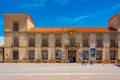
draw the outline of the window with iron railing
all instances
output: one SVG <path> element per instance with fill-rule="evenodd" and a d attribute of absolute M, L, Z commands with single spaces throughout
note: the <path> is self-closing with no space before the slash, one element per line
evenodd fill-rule
<path fill-rule="evenodd" d="M 19 53 L 16 49 L 16 51 L 13 51 L 13 60 L 18 60 L 19 58 Z"/>
<path fill-rule="evenodd" d="M 117 47 L 117 43 L 116 40 L 110 40 L 110 47 Z"/>
<path fill-rule="evenodd" d="M 70 39 L 70 46 L 75 46 L 75 39 Z"/>
<path fill-rule="evenodd" d="M 102 40 L 97 40 L 97 45 L 95 46 L 100 47 L 104 46 L 103 45 L 103 44 Z"/>
<path fill-rule="evenodd" d="M 56 50 L 55 52 L 55 56 L 56 60 L 61 60 L 61 51 L 60 50 Z"/>
<path fill-rule="evenodd" d="M 13 22 L 13 31 L 19 31 L 19 26 L 18 22 Z"/>
<path fill-rule="evenodd" d="M 35 58 L 35 51 L 33 50 L 29 50 L 29 60 L 34 60 Z"/>
<path fill-rule="evenodd" d="M 30 47 L 35 46 L 35 39 L 29 39 L 29 45 Z"/>
<path fill-rule="evenodd" d="M 116 60 L 116 51 L 115 50 L 111 50 L 110 53 L 110 60 Z"/>
<path fill-rule="evenodd" d="M 96 53 L 96 60 L 102 60 L 102 51 L 101 50 L 97 50 Z"/>
<path fill-rule="evenodd" d="M 13 45 L 14 47 L 18 47 L 19 45 L 19 40 L 15 38 L 13 41 Z"/>
<path fill-rule="evenodd" d="M 56 39 L 56 46 L 61 46 L 61 39 Z"/>
<path fill-rule="evenodd" d="M 44 60 L 48 60 L 48 51 L 47 50 L 43 50 L 42 53 L 42 59 Z"/>
<path fill-rule="evenodd" d="M 48 46 L 48 39 L 42 39 L 42 46 Z"/>
<path fill-rule="evenodd" d="M 88 40 L 83 40 L 83 47 L 89 47 L 89 45 Z"/>

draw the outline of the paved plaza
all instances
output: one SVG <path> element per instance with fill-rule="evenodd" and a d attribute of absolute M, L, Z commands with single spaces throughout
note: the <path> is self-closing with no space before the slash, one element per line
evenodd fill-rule
<path fill-rule="evenodd" d="M 0 80 L 94 80 L 92 79 L 99 80 L 120 80 L 120 67 L 115 65 L 116 64 L 104 64 L 106 65 L 100 64 L 94 64 L 92 65 L 88 64 L 83 66 L 79 63 L 0 63 Z"/>

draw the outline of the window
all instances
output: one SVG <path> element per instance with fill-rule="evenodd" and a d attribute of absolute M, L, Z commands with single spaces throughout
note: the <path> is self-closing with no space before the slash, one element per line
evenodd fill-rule
<path fill-rule="evenodd" d="M 88 47 L 88 40 L 83 40 L 83 45 L 84 47 Z"/>
<path fill-rule="evenodd" d="M 74 39 L 70 39 L 70 46 L 74 46 L 75 44 L 75 40 Z"/>
<path fill-rule="evenodd" d="M 103 45 L 102 44 L 102 40 L 97 40 L 97 47 L 102 47 Z"/>
<path fill-rule="evenodd" d="M 47 50 L 43 50 L 42 53 L 42 59 L 44 60 L 48 60 L 48 51 Z"/>
<path fill-rule="evenodd" d="M 89 51 L 83 51 L 83 60 L 88 60 L 89 58 Z"/>
<path fill-rule="evenodd" d="M 110 40 L 110 45 L 111 47 L 115 47 L 115 40 Z"/>
<path fill-rule="evenodd" d="M 56 39 L 56 46 L 61 46 L 61 39 Z"/>
<path fill-rule="evenodd" d="M 29 53 L 29 60 L 34 60 L 35 56 L 35 51 L 34 50 L 30 50 Z"/>
<path fill-rule="evenodd" d="M 96 50 L 96 60 L 102 60 L 102 51 L 98 50 L 97 52 Z"/>
<path fill-rule="evenodd" d="M 42 42 L 42 46 L 48 46 L 48 40 L 47 39 L 43 39 Z"/>
<path fill-rule="evenodd" d="M 114 50 L 110 51 L 110 60 L 116 60 L 116 52 L 117 51 Z"/>
<path fill-rule="evenodd" d="M 19 56 L 19 55 L 18 51 L 13 51 L 13 60 L 18 60 Z"/>
<path fill-rule="evenodd" d="M 19 46 L 19 44 L 18 39 L 14 39 L 14 43 L 13 46 Z"/>
<path fill-rule="evenodd" d="M 56 50 L 55 53 L 56 60 L 61 60 L 61 51 L 60 50 Z"/>
<path fill-rule="evenodd" d="M 29 39 L 29 46 L 35 46 L 35 40 L 33 39 Z"/>
<path fill-rule="evenodd" d="M 18 26 L 18 22 L 13 22 L 13 31 L 18 31 L 19 30 Z"/>

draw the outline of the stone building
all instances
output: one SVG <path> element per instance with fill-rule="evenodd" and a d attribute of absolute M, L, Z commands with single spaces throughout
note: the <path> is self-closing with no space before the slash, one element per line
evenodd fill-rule
<path fill-rule="evenodd" d="M 115 63 L 119 61 L 120 59 L 120 15 L 117 15 L 113 17 L 113 18 L 109 20 L 109 24 L 108 28 L 35 28 L 34 25 L 34 21 L 31 16 L 30 16 L 26 14 L 6 14 L 4 15 L 5 21 L 4 31 L 5 33 L 4 37 L 5 39 L 4 44 L 4 48 L 5 52 L 4 53 L 4 57 L 6 62 L 35 62 L 44 63 L 48 62 L 61 63 L 68 63 L 66 62 L 79 63 L 83 61 L 83 60 L 87 62 L 91 59 L 96 63 L 100 63 L 103 61 L 105 61 L 107 63 Z"/>
<path fill-rule="evenodd" d="M 2 45 L 0 45 L 0 62 L 3 62 L 4 58 L 4 46 Z"/>

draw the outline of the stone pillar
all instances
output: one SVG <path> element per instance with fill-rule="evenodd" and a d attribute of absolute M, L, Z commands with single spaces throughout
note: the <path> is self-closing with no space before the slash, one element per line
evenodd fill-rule
<path fill-rule="evenodd" d="M 62 37 L 62 41 L 61 39 L 62 43 L 62 50 L 60 51 L 65 52 L 65 57 L 66 59 L 62 61 L 64 62 L 68 62 L 68 50 L 66 46 L 69 45 L 69 38 L 68 34 L 63 34 Z"/>
<path fill-rule="evenodd" d="M 49 40 L 48 38 L 49 42 L 48 40 L 49 46 L 49 54 L 48 52 L 49 56 L 51 55 L 51 57 L 48 58 L 51 60 L 50 62 L 54 62 L 52 61 L 55 60 L 54 56 L 55 58 L 55 48 L 54 50 L 55 46 L 54 48 L 55 44 L 55 35 L 53 34 L 49 34 Z"/>
<path fill-rule="evenodd" d="M 13 34 L 5 33 L 4 40 L 4 56 L 5 60 L 10 59 L 12 59 L 12 48 L 11 48 L 13 40 L 12 35 Z"/>
<path fill-rule="evenodd" d="M 120 64 L 120 33 L 118 33 L 118 58 Z"/>
<path fill-rule="evenodd" d="M 66 46 L 64 45 L 69 44 L 69 39 L 68 34 L 63 34 L 62 37 L 62 41 L 61 39 L 62 43 L 62 46 Z"/>
<path fill-rule="evenodd" d="M 8 47 L 9 48 L 5 47 L 4 50 L 4 56 L 5 60 L 10 59 L 12 60 L 12 49 Z"/>
<path fill-rule="evenodd" d="M 103 39 L 103 47 L 104 45 L 103 52 L 103 60 L 107 60 L 106 61 L 110 60 L 110 48 L 109 50 L 110 43 L 110 39 L 109 34 L 104 34 Z"/>
<path fill-rule="evenodd" d="M 96 35 L 94 34 L 90 34 L 90 47 L 95 47 L 96 41 Z"/>
<path fill-rule="evenodd" d="M 36 34 L 35 39 L 35 47 L 36 45 L 35 50 L 35 60 L 41 60 L 42 58 L 41 47 L 42 43 L 42 39 L 41 34 Z"/>
<path fill-rule="evenodd" d="M 68 50 L 67 52 L 64 46 L 62 46 L 61 51 L 62 53 L 65 52 L 65 60 L 61 60 L 63 61 L 61 62 L 67 62 L 68 60 Z M 62 59 L 62 55 L 61 58 Z"/>
<path fill-rule="evenodd" d="M 48 60 L 50 61 L 52 59 L 51 48 L 50 46 L 48 49 Z"/>
<path fill-rule="evenodd" d="M 25 57 L 26 59 L 25 55 L 26 57 L 26 48 L 22 47 L 20 47 L 18 51 L 19 51 L 19 60 L 21 60 L 22 61 Z"/>
<path fill-rule="evenodd" d="M 27 58 L 26 53 L 27 55 L 27 53 L 26 49 L 28 45 L 28 40 L 27 42 L 28 38 L 27 40 L 27 34 L 26 33 L 23 33 L 19 34 L 19 60 L 21 60 L 21 61 L 25 58 Z"/>
<path fill-rule="evenodd" d="M 41 47 L 42 43 L 42 38 L 41 34 L 36 34 L 35 39 L 35 46 L 37 47 Z"/>
<path fill-rule="evenodd" d="M 77 34 L 76 37 L 75 42 L 77 43 L 78 47 L 76 51 L 76 61 L 78 64 L 79 60 L 79 54 L 81 47 L 80 49 L 80 44 L 82 44 L 81 39 L 82 38 L 81 34 Z"/>
<path fill-rule="evenodd" d="M 53 60 L 55 60 L 55 47 L 52 47 L 52 51 L 51 51 L 53 55 L 52 56 Z"/>

